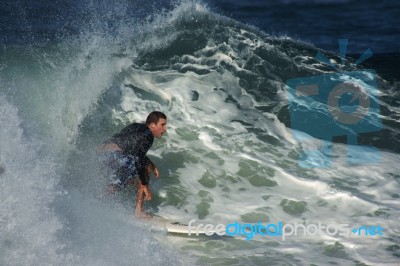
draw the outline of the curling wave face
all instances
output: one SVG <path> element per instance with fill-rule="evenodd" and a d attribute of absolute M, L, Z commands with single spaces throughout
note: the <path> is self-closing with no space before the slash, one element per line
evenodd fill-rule
<path fill-rule="evenodd" d="M 156 16 L 127 47 L 121 50 L 119 56 L 125 59 L 132 59 L 130 66 L 122 71 L 115 86 L 119 93 L 109 91 L 103 97 L 98 112 L 87 118 L 87 127 L 100 128 L 106 111 L 109 115 L 109 122 L 120 127 L 132 121 L 140 121 L 150 109 L 158 109 L 166 112 L 170 118 L 168 136 L 155 146 L 152 154 L 166 177 L 153 186 L 159 192 L 152 206 L 164 215 L 187 221 L 195 218 L 212 223 L 238 220 L 249 222 L 306 219 L 328 224 L 333 220 L 344 220 L 351 224 L 372 222 L 382 224 L 389 228 L 397 228 L 393 220 L 382 217 L 393 217 L 399 210 L 395 203 L 397 186 L 397 153 L 382 152 L 381 163 L 348 167 L 346 161 L 347 145 L 336 143 L 334 157 L 321 153 L 317 160 L 324 162 L 335 161 L 332 169 L 304 169 L 297 164 L 302 150 L 317 148 L 321 143 L 316 139 L 300 144 L 292 135 L 288 107 L 288 90 L 285 83 L 289 78 L 362 70 L 351 58 L 342 65 L 340 56 L 325 53 L 337 67 L 325 65 L 315 58 L 318 49 L 308 44 L 285 37 L 270 36 L 258 30 L 211 12 L 206 6 L 189 1 L 177 6 L 173 11 Z M 374 246 L 372 239 L 353 240 L 329 237 L 310 240 L 306 243 L 293 240 L 301 249 L 294 257 L 287 259 L 288 264 L 320 257 L 317 241 L 325 242 L 320 263 L 333 258 L 343 264 L 350 264 L 356 261 L 373 263 L 374 259 L 366 254 L 366 244 Z M 374 136 L 378 147 L 396 151 L 398 123 L 390 123 L 399 110 L 390 98 L 392 86 L 381 79 L 381 97 L 374 97 L 382 108 L 383 134 Z M 255 245 L 277 246 L 272 252 L 251 245 L 233 252 L 222 240 L 220 249 L 205 249 L 216 257 L 233 255 L 237 264 L 250 260 L 257 265 L 257 256 L 275 259 L 285 257 L 285 244 L 262 240 Z M 383 257 L 396 242 L 389 240 L 395 230 L 381 241 L 388 249 L 373 248 Z M 184 242 L 184 247 L 198 253 L 196 246 Z M 349 248 L 359 244 L 364 248 L 356 249 Z M 108 135 L 109 131 L 98 134 Z M 211 258 L 205 262 L 215 262 Z M 346 80 L 345 74 L 339 77 Z"/>

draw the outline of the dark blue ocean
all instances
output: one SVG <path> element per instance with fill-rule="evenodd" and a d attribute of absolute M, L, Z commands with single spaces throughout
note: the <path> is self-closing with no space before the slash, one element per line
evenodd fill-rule
<path fill-rule="evenodd" d="M 327 0 L 215 1 L 178 0 L 174 1 L 98 0 L 10 1 L 0 0 L 0 265 L 398 265 L 400 254 L 400 121 L 400 1 Z M 258 233 L 249 238 L 250 227 L 232 237 L 172 235 L 133 218 L 135 188 L 129 187 L 112 197 L 105 198 L 103 192 L 109 180 L 100 172 L 95 149 L 106 139 L 132 122 L 141 122 L 152 110 L 161 110 L 168 115 L 168 133 L 154 144 L 148 155 L 161 171 L 161 179 L 150 181 L 154 199 L 145 205 L 146 210 L 180 223 L 209 224 L 281 224 L 287 226 L 286 238 Z"/>
<path fill-rule="evenodd" d="M 365 64 L 382 70 L 385 74 L 398 77 L 400 47 L 399 43 L 400 35 L 400 2 L 387 0 L 380 1 L 366 0 L 255 0 L 246 1 L 224 0 L 210 0 L 202 2 L 207 4 L 216 12 L 242 22 L 259 28 L 269 34 L 276 36 L 285 36 L 307 42 L 322 49 L 338 52 L 338 39 L 349 39 L 347 51 L 349 55 L 360 55 L 369 47 L 376 56 Z M 127 17 L 139 20 L 144 20 L 150 15 L 165 9 L 170 9 L 177 1 L 147 1 L 143 3 L 139 1 L 123 1 L 123 7 L 108 6 L 105 1 L 3 1 L 1 5 L 0 44 L 42 44 L 79 35 L 85 25 L 96 19 L 100 20 L 105 19 L 107 30 L 111 31 Z M 113 12 L 117 12 L 117 18 L 108 16 Z"/>
<path fill-rule="evenodd" d="M 371 48 L 375 54 L 400 52 L 399 40 L 400 34 L 399 22 L 400 18 L 400 4 L 396 1 L 385 0 L 381 1 L 365 0 L 261 0 L 240 1 L 229 0 L 209 1 L 205 2 L 217 12 L 247 24 L 255 26 L 272 35 L 285 35 L 311 43 L 320 48 L 337 51 L 337 39 L 350 39 L 349 53 L 358 54 L 367 48 Z M 109 6 L 101 1 L 1 1 L 1 43 L 41 43 L 51 41 L 64 36 L 73 36 L 79 34 L 83 24 L 87 23 L 94 16 L 106 16 L 116 6 Z M 125 13 L 129 16 L 140 19 L 144 19 L 152 12 L 171 7 L 171 1 L 163 1 L 125 1 Z M 98 13 L 94 14 L 87 10 L 91 5 Z M 118 18 L 114 21 L 107 21 L 111 24 L 118 24 Z"/>

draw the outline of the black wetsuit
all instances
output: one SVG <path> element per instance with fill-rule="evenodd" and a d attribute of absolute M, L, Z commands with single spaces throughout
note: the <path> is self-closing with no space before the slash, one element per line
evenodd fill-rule
<path fill-rule="evenodd" d="M 147 158 L 146 159 L 146 154 L 151 147 L 154 141 L 154 137 L 152 133 L 146 124 L 132 123 L 126 127 L 121 131 L 110 138 L 106 143 L 115 143 L 121 148 L 123 153 L 127 155 L 131 155 L 137 158 L 136 165 L 137 171 L 142 184 L 147 186 L 147 183 L 145 175 Z"/>

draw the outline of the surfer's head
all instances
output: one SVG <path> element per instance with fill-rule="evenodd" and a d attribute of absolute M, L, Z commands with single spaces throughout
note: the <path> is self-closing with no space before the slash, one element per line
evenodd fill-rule
<path fill-rule="evenodd" d="M 161 112 L 157 111 L 152 111 L 148 116 L 146 120 L 146 125 L 148 126 L 154 137 L 159 138 L 166 132 L 167 118 L 165 114 Z"/>

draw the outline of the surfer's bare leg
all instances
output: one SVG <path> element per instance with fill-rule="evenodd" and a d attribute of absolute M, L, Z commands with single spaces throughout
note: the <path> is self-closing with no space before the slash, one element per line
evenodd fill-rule
<path fill-rule="evenodd" d="M 137 186 L 137 199 L 136 203 L 135 216 L 138 218 L 151 218 L 152 216 L 148 214 L 143 211 L 144 200 L 151 200 L 152 196 L 150 191 L 148 185 L 142 185 L 142 183 L 138 179 Z M 150 178 L 150 172 L 154 171 L 152 165 L 153 164 L 147 164 L 146 167 L 146 172 L 145 172 L 147 184 L 149 184 Z"/>

